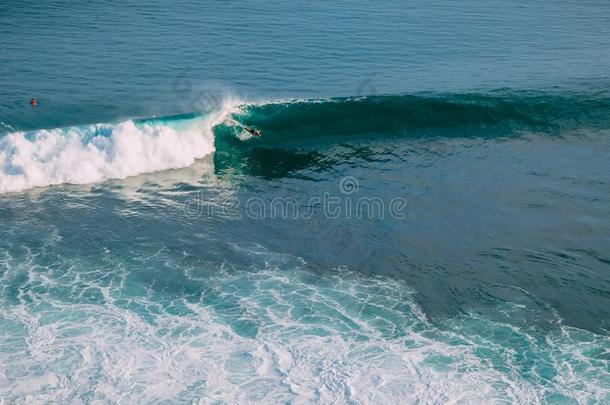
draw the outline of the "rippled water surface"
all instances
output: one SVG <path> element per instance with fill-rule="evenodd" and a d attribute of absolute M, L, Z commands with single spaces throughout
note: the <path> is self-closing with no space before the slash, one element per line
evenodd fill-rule
<path fill-rule="evenodd" d="M 609 6 L 602 2 L 500 2 L 424 3 L 346 1 L 332 2 L 137 2 L 72 4 L 48 1 L 0 5 L 0 402 L 15 403 L 273 403 L 277 402 L 370 403 L 602 403 L 610 401 L 610 181 Z M 261 138 L 253 138 L 242 125 L 263 129 Z M 32 96 L 40 101 L 35 109 L 28 105 Z"/>

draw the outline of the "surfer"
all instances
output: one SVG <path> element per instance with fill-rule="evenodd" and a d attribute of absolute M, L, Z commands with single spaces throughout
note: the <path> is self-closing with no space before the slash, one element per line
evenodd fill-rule
<path fill-rule="evenodd" d="M 257 137 L 261 135 L 261 130 L 259 129 L 255 129 L 244 126 L 243 128 L 254 136 Z"/>
<path fill-rule="evenodd" d="M 262 132 L 260 129 L 256 129 L 248 127 L 237 121 L 229 117 L 228 119 L 227 117 L 227 121 L 244 129 L 251 134 L 256 137 L 260 136 Z"/>
<path fill-rule="evenodd" d="M 30 101 L 31 106 L 37 106 L 37 100 L 34 98 L 33 97 Z"/>

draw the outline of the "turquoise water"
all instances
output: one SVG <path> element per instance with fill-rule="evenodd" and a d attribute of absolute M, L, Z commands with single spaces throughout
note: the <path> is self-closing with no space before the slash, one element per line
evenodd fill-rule
<path fill-rule="evenodd" d="M 610 191 L 609 6 L 601 2 L 482 2 L 442 3 L 364 2 L 179 2 L 66 4 L 50 1 L 0 5 L 0 403 L 277 403 L 601 403 L 610 402 Z M 263 137 L 253 138 L 242 125 L 263 129 Z M 28 106 L 31 96 L 40 100 L 38 108 Z"/>

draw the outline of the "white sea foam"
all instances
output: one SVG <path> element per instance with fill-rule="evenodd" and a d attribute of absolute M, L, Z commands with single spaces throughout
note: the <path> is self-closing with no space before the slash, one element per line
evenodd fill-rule
<path fill-rule="evenodd" d="M 63 184 L 83 184 L 97 182 L 109 179 L 120 179 L 144 173 L 189 166 L 197 159 L 204 157 L 214 151 L 213 126 L 221 121 L 231 110 L 232 103 L 227 103 L 224 107 L 214 114 L 194 120 L 187 125 L 174 125 L 157 120 L 137 124 L 131 120 L 115 124 L 99 124 L 84 126 L 26 132 L 12 132 L 0 138 L 0 193 L 19 191 L 35 187 Z"/>
<path fill-rule="evenodd" d="M 545 336 L 472 314 L 447 321 L 442 328 L 427 321 L 413 300 L 413 290 L 401 282 L 383 277 L 366 276 L 344 270 L 315 275 L 302 268 L 298 259 L 249 248 L 258 271 L 217 270 L 203 281 L 189 277 L 193 283 L 204 282 L 206 287 L 200 300 L 173 299 L 169 308 L 151 295 L 131 295 L 122 289 L 130 270 L 121 268 L 111 274 L 115 281 L 84 272 L 82 266 L 71 266 L 58 277 L 51 272 L 28 271 L 28 288 L 17 305 L 1 305 L 0 318 L 4 338 L 0 343 L 0 396 L 11 402 L 116 402 L 271 403 L 282 402 L 315 403 L 481 403 L 510 401 L 518 403 L 607 401 L 610 397 L 607 372 L 608 361 L 603 353 L 610 346 L 608 337 L 569 328 Z M 86 302 L 81 291 L 96 290 L 98 303 Z M 70 298 L 51 292 L 68 290 L 78 294 Z M 524 308 L 508 306 L 507 311 L 520 311 Z M 9 269 L 4 276 L 9 277 L 18 269 Z M 97 281 L 82 284 L 85 279 Z"/>

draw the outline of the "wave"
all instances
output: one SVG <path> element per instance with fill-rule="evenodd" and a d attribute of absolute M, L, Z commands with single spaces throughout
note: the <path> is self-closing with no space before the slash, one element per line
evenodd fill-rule
<path fill-rule="evenodd" d="M 262 142 L 283 142 L 326 135 L 385 134 L 422 136 L 429 135 L 456 136 L 481 136 L 492 137 L 526 130 L 556 132 L 577 128 L 610 128 L 610 97 L 603 95 L 523 93 L 498 93 L 494 94 L 428 94 L 339 98 L 320 100 L 305 100 L 246 105 L 235 115 L 236 119 L 249 125 L 264 129 Z"/>
<path fill-rule="evenodd" d="M 280 148 L 296 142 L 316 146 L 316 139 L 337 136 L 365 136 L 379 133 L 387 136 L 498 137 L 528 131 L 561 132 L 579 128 L 596 129 L 610 128 L 610 97 L 604 94 L 581 94 L 499 93 L 494 94 L 429 94 L 336 98 L 317 100 L 297 100 L 239 105 L 233 100 L 223 103 L 222 107 L 208 115 L 196 113 L 160 118 L 134 119 L 115 124 L 99 124 L 56 129 L 12 132 L 0 138 L 0 193 L 19 191 L 35 187 L 63 184 L 83 184 L 127 177 L 156 171 L 186 167 L 218 149 L 214 160 L 221 166 L 241 166 L 244 160 L 244 151 L 253 146 L 273 147 L 267 154 L 262 147 L 251 159 L 260 160 L 270 154 L 272 163 Z M 254 142 L 244 142 L 252 138 L 240 124 L 263 129 L 263 136 Z M 310 156 L 294 156 L 306 160 L 310 160 Z"/>
<path fill-rule="evenodd" d="M 232 114 L 232 118 L 248 126 L 262 129 L 262 137 L 250 140 L 251 136 L 238 124 L 230 120 L 225 121 L 214 128 L 215 138 L 214 168 L 217 173 L 236 173 L 271 178 L 277 178 L 310 167 L 324 168 L 350 159 L 344 151 L 336 155 L 328 149 L 337 144 L 355 144 L 361 142 L 376 142 L 382 151 L 396 147 L 396 141 L 437 141 L 469 139 L 496 139 L 537 133 L 543 136 L 568 135 L 584 129 L 593 132 L 610 127 L 610 98 L 602 94 L 569 93 L 555 94 L 535 92 L 498 92 L 483 94 L 427 94 L 337 98 L 317 100 L 291 100 L 242 105 Z M 366 149 L 366 159 L 375 159 L 373 149 Z M 421 144 L 422 150 L 428 146 Z M 353 153 L 361 154 L 362 150 Z"/>
<path fill-rule="evenodd" d="M 226 106 L 219 111 L 206 117 L 196 114 L 162 118 L 136 119 L 113 124 L 98 124 L 75 127 L 10 133 L 0 139 L 0 193 L 14 192 L 37 187 L 61 184 L 85 184 L 111 179 L 123 179 L 127 177 L 156 171 L 186 167 L 214 151 L 214 140 L 212 127 L 228 113 L 230 108 Z"/>

